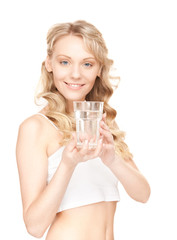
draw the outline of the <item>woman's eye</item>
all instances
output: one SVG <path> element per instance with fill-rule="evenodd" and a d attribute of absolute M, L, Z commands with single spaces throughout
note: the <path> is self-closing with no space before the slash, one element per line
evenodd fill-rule
<path fill-rule="evenodd" d="M 90 63 L 84 63 L 84 66 L 87 67 L 92 67 L 92 64 Z"/>
<path fill-rule="evenodd" d="M 70 63 L 67 61 L 60 61 L 60 64 L 66 66 Z"/>

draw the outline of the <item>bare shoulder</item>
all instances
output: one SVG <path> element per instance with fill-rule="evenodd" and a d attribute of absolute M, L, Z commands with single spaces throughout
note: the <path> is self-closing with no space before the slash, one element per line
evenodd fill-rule
<path fill-rule="evenodd" d="M 29 145 L 30 147 L 33 143 L 33 147 L 38 147 L 38 149 L 43 149 L 47 154 L 47 156 L 49 156 L 59 148 L 59 143 L 62 139 L 62 135 L 61 131 L 52 125 L 51 122 L 42 116 L 38 114 L 35 114 L 26 119 L 21 123 L 19 127 L 19 131 L 17 143 L 17 147 L 19 145 L 24 148 L 24 145 L 27 145 L 29 150 Z"/>
<path fill-rule="evenodd" d="M 27 148 L 29 149 L 33 147 L 34 148 L 35 146 L 41 149 L 41 148 L 45 149 L 47 142 L 46 144 L 46 140 L 43 121 L 36 115 L 33 115 L 26 119 L 20 124 L 18 133 L 17 144 L 17 151 L 23 149 Z"/>
<path fill-rule="evenodd" d="M 43 122 L 41 118 L 37 115 L 33 115 L 29 117 L 22 122 L 19 127 L 19 131 L 30 132 L 32 131 L 37 132 L 41 131 L 43 127 Z"/>
<path fill-rule="evenodd" d="M 46 123 L 45 119 L 41 118 L 41 116 L 36 114 L 29 117 L 22 122 L 19 127 L 19 136 L 22 136 L 24 138 L 25 136 L 30 138 L 31 137 L 38 138 L 38 140 L 42 140 L 42 138 L 44 142 L 47 138 L 47 133 L 48 127 L 46 127 Z"/>

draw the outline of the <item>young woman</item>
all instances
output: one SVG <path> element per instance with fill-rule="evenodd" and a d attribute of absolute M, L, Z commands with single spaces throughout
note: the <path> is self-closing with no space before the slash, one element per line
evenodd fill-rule
<path fill-rule="evenodd" d="M 124 141 L 124 135 L 115 123 L 116 111 L 108 105 L 108 101 L 113 92 L 109 77 L 110 66 L 114 63 L 107 56 L 108 52 L 101 34 L 94 26 L 84 21 L 77 21 L 73 23 L 56 24 L 50 29 L 47 36 L 47 56 L 42 65 L 40 92 L 37 97 L 45 99 L 47 103 L 41 111 L 25 120 L 20 126 L 17 144 L 17 158 L 22 196 L 24 221 L 28 232 L 35 237 L 42 237 L 49 227 L 46 240 L 114 240 L 113 232 L 114 216 L 119 195 L 116 182 L 120 181 L 130 197 L 140 202 L 146 202 L 150 194 L 150 188 L 148 183 L 136 166 L 132 159 L 132 155 Z M 96 149 L 89 149 L 89 139 L 84 139 L 82 147 L 78 149 L 76 145 L 75 123 L 73 112 L 73 101 L 104 101 L 104 111 L 103 118 L 100 123 L 100 137 Z"/>

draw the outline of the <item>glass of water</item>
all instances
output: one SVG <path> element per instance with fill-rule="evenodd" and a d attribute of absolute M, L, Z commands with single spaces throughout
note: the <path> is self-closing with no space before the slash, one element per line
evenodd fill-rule
<path fill-rule="evenodd" d="M 74 106 L 74 110 L 76 122 L 77 145 L 77 147 L 81 147 L 83 143 L 86 139 L 89 141 L 89 148 L 96 148 L 99 137 L 99 125 L 100 121 L 102 118 L 103 111 L 103 107 L 104 103 L 103 102 L 89 101 L 75 101 L 73 102 Z"/>

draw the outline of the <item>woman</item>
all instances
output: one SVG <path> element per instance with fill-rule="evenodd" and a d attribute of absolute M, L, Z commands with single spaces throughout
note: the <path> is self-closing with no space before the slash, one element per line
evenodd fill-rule
<path fill-rule="evenodd" d="M 123 139 L 124 135 L 115 123 L 116 111 L 108 105 L 108 101 L 114 91 L 109 80 L 110 67 L 114 62 L 107 57 L 108 52 L 101 34 L 94 26 L 84 21 L 77 21 L 73 23 L 56 24 L 50 29 L 47 36 L 47 56 L 42 66 L 40 93 L 36 97 L 45 99 L 47 103 L 41 111 L 25 120 L 20 126 L 17 144 L 17 162 L 19 171 L 23 208 L 24 221 L 28 232 L 35 237 L 42 237 L 49 227 L 46 240 L 113 240 L 113 224 L 117 201 L 119 201 L 119 195 L 116 182 L 119 180 L 130 197 L 140 202 L 146 202 L 150 194 L 149 184 L 137 168 Z M 100 123 L 100 137 L 96 149 L 89 149 L 89 139 L 84 139 L 82 147 L 78 149 L 76 145 L 75 124 L 73 113 L 73 101 L 104 101 L 104 111 L 103 118 Z"/>

